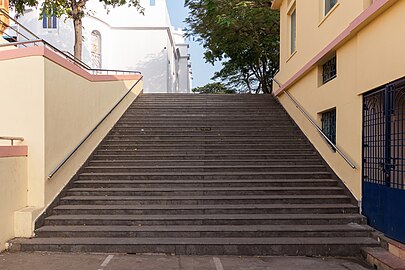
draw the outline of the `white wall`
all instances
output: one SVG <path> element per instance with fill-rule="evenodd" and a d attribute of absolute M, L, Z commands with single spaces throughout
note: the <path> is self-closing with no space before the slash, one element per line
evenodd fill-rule
<path fill-rule="evenodd" d="M 184 52 L 184 40 L 182 32 L 176 32 L 172 29 L 165 0 L 156 0 L 156 6 L 150 6 L 150 0 L 141 0 L 141 4 L 145 9 L 145 15 L 140 14 L 136 9 L 123 6 L 106 10 L 102 4 L 95 0 L 91 0 L 86 4 L 90 14 L 83 19 L 83 61 L 91 66 L 91 34 L 94 29 L 101 33 L 101 59 L 103 69 L 135 70 L 141 71 L 144 76 L 144 92 L 190 92 L 191 89 L 187 89 L 182 82 L 190 80 L 188 68 L 180 58 L 176 56 L 176 48 L 179 47 L 181 54 L 188 54 L 188 49 Z M 58 20 L 58 29 L 42 29 L 42 21 L 38 21 L 39 15 L 39 10 L 33 9 L 18 19 L 22 23 L 39 36 L 63 51 L 73 52 L 74 38 L 73 21 L 62 18 Z M 181 46 L 175 46 L 179 42 Z"/>

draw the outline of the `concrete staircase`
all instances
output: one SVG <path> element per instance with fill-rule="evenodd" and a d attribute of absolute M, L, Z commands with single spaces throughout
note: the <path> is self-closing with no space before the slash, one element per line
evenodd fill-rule
<path fill-rule="evenodd" d="M 144 94 L 134 102 L 101 144 L 87 164 L 50 209 L 33 239 L 16 239 L 11 249 L 29 251 L 118 252 L 131 253 L 157 253 L 231 255 L 325 255 L 354 256 L 360 254 L 360 247 L 375 246 L 377 242 L 369 238 L 370 230 L 365 224 L 365 218 L 358 213 L 358 207 L 352 204 L 353 200 L 348 196 L 299 129 L 273 97 L 248 95 L 218 95 Z"/>

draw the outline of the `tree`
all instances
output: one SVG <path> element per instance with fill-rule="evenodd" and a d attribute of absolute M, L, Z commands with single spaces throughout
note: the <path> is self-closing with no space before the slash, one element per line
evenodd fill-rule
<path fill-rule="evenodd" d="M 214 83 L 210 83 L 200 87 L 193 88 L 192 91 L 192 92 L 202 94 L 231 94 L 235 93 L 235 91 L 228 88 L 223 84 L 218 82 Z"/>
<path fill-rule="evenodd" d="M 185 19 L 188 26 L 186 30 L 188 36 L 192 36 L 203 45 L 205 51 L 204 56 L 207 62 L 224 61 L 222 70 L 216 73 L 214 78 L 220 78 L 226 81 L 231 85 L 239 87 L 245 91 L 271 93 L 272 89 L 272 79 L 278 69 L 279 61 L 279 16 L 278 11 L 270 10 L 271 0 L 265 0 L 246 1 L 240 0 L 185 0 L 185 4 L 190 10 L 189 16 Z"/>
<path fill-rule="evenodd" d="M 60 18 L 61 16 L 65 15 L 73 21 L 75 35 L 74 54 L 75 57 L 80 60 L 82 59 L 82 30 L 83 28 L 82 23 L 82 19 L 87 13 L 86 6 L 87 0 L 46 0 L 42 2 L 41 10 L 41 14 L 45 14 L 48 16 L 55 16 Z M 39 5 L 38 0 L 10 0 L 10 6 L 15 8 L 17 14 L 24 14 L 26 7 L 35 7 Z M 140 0 L 98 0 L 108 6 L 114 7 L 123 5 L 127 3 L 131 6 L 136 7 L 139 12 L 143 13 L 144 9 L 140 4 Z"/>

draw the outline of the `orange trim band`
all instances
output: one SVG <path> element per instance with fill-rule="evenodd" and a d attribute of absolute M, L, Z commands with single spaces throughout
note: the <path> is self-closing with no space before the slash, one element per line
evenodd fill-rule
<path fill-rule="evenodd" d="M 32 47 L 23 48 L 0 51 L 0 61 L 5 60 L 10 60 L 20 58 L 35 56 L 42 56 L 66 69 L 92 82 L 112 81 L 123 80 L 138 80 L 142 78 L 142 74 L 124 75 L 95 75 L 91 74 L 57 54 L 51 50 L 42 46 L 36 46 Z"/>
<path fill-rule="evenodd" d="M 28 146 L 0 146 L 0 158 L 3 157 L 19 157 L 28 156 Z"/>

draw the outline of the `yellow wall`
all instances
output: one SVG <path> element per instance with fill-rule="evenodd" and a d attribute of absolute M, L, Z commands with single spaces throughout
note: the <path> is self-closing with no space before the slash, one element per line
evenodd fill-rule
<path fill-rule="evenodd" d="M 401 77 L 405 76 L 405 51 L 403 47 L 405 40 L 402 29 L 392 25 L 402 25 L 405 12 L 405 1 L 398 1 L 381 14 L 354 36 L 337 49 L 337 78 L 319 87 L 319 66 L 310 70 L 307 74 L 288 89 L 290 93 L 321 127 L 320 114 L 324 111 L 336 107 L 337 113 L 337 146 L 358 166 L 354 171 L 338 154 L 333 152 L 324 140 L 295 107 L 282 93 L 279 97 L 282 104 L 328 163 L 337 174 L 347 185 L 357 199 L 361 200 L 362 108 L 362 93 L 366 92 Z M 313 31 L 315 20 L 308 18 L 307 9 L 312 8 L 308 0 L 308 6 L 302 5 L 302 1 L 298 1 L 301 5 L 301 10 L 297 11 L 301 13 L 301 21 L 307 18 L 307 22 L 299 28 L 301 41 L 298 47 L 297 59 L 310 59 L 316 55 L 323 47 L 313 41 L 313 36 L 305 36 L 308 27 L 310 32 Z M 294 75 L 297 69 L 302 67 L 306 62 L 302 60 L 286 64 L 282 57 L 284 64 L 276 78 L 282 84 Z M 336 13 L 336 18 L 332 17 L 326 18 L 350 23 L 351 15 L 346 18 L 347 13 Z M 353 10 L 362 10 L 354 1 L 341 1 L 341 5 L 336 10 L 350 8 L 349 2 L 353 2 Z M 315 51 L 303 46 L 312 42 L 319 51 Z M 334 38 L 319 30 L 317 35 L 325 36 L 325 40 Z M 287 46 L 284 41 L 281 46 L 282 48 Z M 340 34 L 336 29 L 334 35 Z M 326 26 L 326 20 L 322 26 Z"/>
<path fill-rule="evenodd" d="M 14 237 L 14 212 L 26 206 L 27 204 L 27 157 L 4 157 L 0 159 L 0 196 L 1 200 L 0 215 L 0 251 L 4 250 L 6 246 L 6 241 Z"/>
<path fill-rule="evenodd" d="M 281 44 L 280 51 L 280 68 L 281 72 L 278 77 L 283 82 L 287 80 L 314 56 L 325 47 L 339 34 L 366 8 L 370 5 L 370 0 L 339 0 L 337 5 L 324 17 L 324 11 L 323 0 L 313 0 L 309 1 L 303 0 L 284 0 L 280 7 L 280 40 Z M 297 12 L 297 45 L 296 54 L 290 55 L 290 34 L 289 13 L 295 4 Z"/>
<path fill-rule="evenodd" d="M 46 76 L 45 87 L 45 172 L 47 176 L 64 158 L 97 124 L 101 119 L 123 96 L 136 81 L 123 81 L 97 82 L 91 83 L 75 74 L 67 72 L 60 66 L 48 60 L 45 63 Z M 90 154 L 101 141 L 126 109 L 138 95 L 142 89 L 142 83 L 140 83 L 127 97 L 123 102 L 98 130 L 90 140 L 83 145 L 72 160 L 67 164 L 50 180 L 46 180 L 45 201 L 48 205 L 86 160 Z"/>
<path fill-rule="evenodd" d="M 38 217 L 53 200 L 81 166 L 127 108 L 142 90 L 142 82 L 138 84 L 116 109 L 56 175 L 48 181 L 48 175 L 56 166 L 89 132 L 130 88 L 137 80 L 95 82 L 91 82 L 42 56 L 27 57 L 0 61 L 0 68 L 3 78 L 1 90 L 0 123 L 0 135 L 5 136 L 17 136 L 26 138 L 22 144 L 29 146 L 30 151 L 27 163 L 28 177 L 28 190 L 25 195 L 27 199 L 26 207 L 15 212 L 15 236 L 27 237 L 32 235 L 34 222 Z"/>

